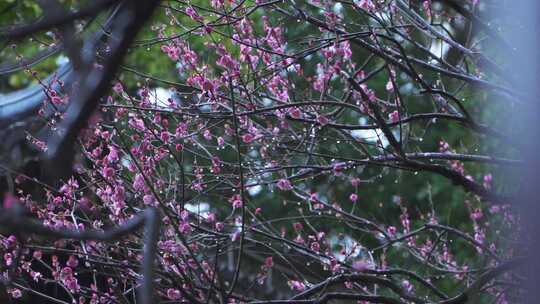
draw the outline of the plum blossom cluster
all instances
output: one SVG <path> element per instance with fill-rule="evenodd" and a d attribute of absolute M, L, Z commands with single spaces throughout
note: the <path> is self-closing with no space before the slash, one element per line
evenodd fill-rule
<path fill-rule="evenodd" d="M 317 302 L 345 299 L 366 303 L 410 303 L 443 302 L 469 295 L 471 285 L 479 298 L 499 304 L 508 303 L 520 293 L 504 287 L 514 280 L 507 265 L 524 254 L 511 246 L 516 235 L 509 232 L 520 223 L 502 194 L 494 164 L 514 164 L 511 160 L 495 158 L 472 142 L 497 132 L 477 121 L 475 106 L 461 102 L 477 84 L 495 90 L 501 87 L 481 78 L 467 67 L 478 64 L 474 44 L 461 45 L 461 60 L 440 58 L 423 41 L 436 42 L 440 33 L 427 21 L 458 13 L 427 1 L 417 6 L 400 6 L 401 1 L 360 0 L 346 3 L 325 0 L 304 2 L 212 0 L 207 3 L 178 3 L 163 5 L 163 16 L 152 21 L 151 32 L 159 50 L 155 54 L 172 69 L 173 81 L 139 73 L 119 73 L 88 127 L 79 134 L 79 156 L 72 176 L 56 186 L 42 182 L 40 192 L 27 189 L 37 181 L 22 175 L 15 180 L 14 195 L 3 200 L 7 209 L 18 203 L 45 227 L 57 230 L 103 230 L 124 225 L 148 208 L 157 209 L 161 224 L 154 267 L 155 299 L 176 303 L 268 303 L 272 300 Z M 0 268 L 9 296 L 14 299 L 49 293 L 48 283 L 58 288 L 57 297 L 76 303 L 132 303 L 141 279 L 140 266 L 144 259 L 144 233 L 139 231 L 113 241 L 52 240 L 36 235 L 2 234 Z M 70 104 L 70 97 L 44 86 L 51 103 L 60 108 Z M 443 129 L 463 128 L 465 140 L 430 131 L 434 128 Z M 163 102 L 153 93 L 160 87 L 172 92 Z M 48 147 L 30 133 L 27 139 L 43 151 Z M 412 180 L 417 190 L 399 188 Z M 49 132 L 62 132 L 52 122 Z M 485 275 L 499 274 L 485 283 Z"/>

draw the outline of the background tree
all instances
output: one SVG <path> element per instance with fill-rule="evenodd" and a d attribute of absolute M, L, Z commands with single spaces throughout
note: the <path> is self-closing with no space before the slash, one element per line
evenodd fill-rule
<path fill-rule="evenodd" d="M 211 1 L 63 1 L 18 1 L 2 3 L 2 48 L 0 122 L 3 129 L 2 168 L 4 183 L 2 269 L 5 294 L 13 301 L 116 303 L 133 303 L 135 290 L 140 289 L 138 302 L 201 303 L 313 303 L 358 301 L 364 303 L 513 303 L 522 296 L 521 277 L 513 271 L 527 254 L 514 247 L 519 219 L 507 200 L 520 182 L 511 169 L 522 165 L 512 141 L 524 125 L 502 132 L 504 120 L 523 97 L 499 55 L 513 51 L 499 35 L 500 21 L 484 19 L 498 2 L 418 1 Z"/>

